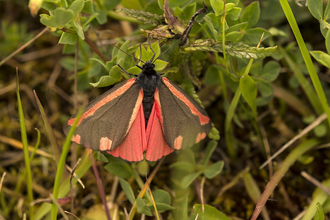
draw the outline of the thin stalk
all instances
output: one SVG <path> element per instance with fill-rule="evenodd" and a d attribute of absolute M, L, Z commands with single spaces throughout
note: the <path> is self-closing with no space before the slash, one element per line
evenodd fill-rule
<path fill-rule="evenodd" d="M 302 55 L 309 73 L 316 91 L 319 99 L 323 108 L 323 111 L 327 114 L 328 118 L 328 122 L 330 126 L 330 112 L 326 97 L 323 89 L 313 64 L 312 60 L 308 51 L 305 43 L 303 39 L 300 31 L 293 14 L 289 4 L 287 0 L 280 0 L 280 3 L 288 21 L 295 36 Z"/>
<path fill-rule="evenodd" d="M 34 200 L 33 197 L 32 180 L 32 176 L 31 171 L 29 154 L 28 147 L 27 137 L 25 123 L 24 115 L 20 96 L 19 91 L 19 84 L 18 71 L 16 81 L 17 85 L 16 94 L 17 92 L 18 111 L 20 122 L 21 137 L 22 139 L 24 157 L 26 172 L 27 176 L 26 180 L 27 184 L 27 188 L 28 198 L 29 203 L 30 203 Z M 30 219 L 34 219 L 34 207 L 30 205 L 29 210 Z"/>

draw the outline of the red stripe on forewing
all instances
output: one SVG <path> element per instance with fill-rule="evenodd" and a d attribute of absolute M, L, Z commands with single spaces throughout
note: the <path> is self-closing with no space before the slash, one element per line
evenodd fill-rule
<path fill-rule="evenodd" d="M 126 83 L 115 91 L 110 94 L 95 104 L 92 108 L 87 111 L 83 113 L 78 122 L 77 127 L 78 127 L 82 120 L 93 115 L 97 110 L 107 103 L 111 101 L 121 95 L 129 89 L 134 83 L 136 79 L 134 78 L 127 80 Z M 74 122 L 75 118 L 73 118 L 68 121 L 68 125 L 72 126 L 73 122 Z"/>
<path fill-rule="evenodd" d="M 126 135 L 127 135 L 134 121 L 135 120 L 138 113 L 140 109 L 141 104 L 143 99 L 143 90 L 141 89 L 138 96 L 137 100 L 130 119 L 127 131 L 126 130 Z"/>
<path fill-rule="evenodd" d="M 193 114 L 198 116 L 201 124 L 202 125 L 209 123 L 209 117 L 202 115 L 190 101 L 179 91 L 171 84 L 167 78 L 164 77 L 162 78 L 164 83 L 173 94 L 179 99 L 187 105 L 191 112 Z"/>

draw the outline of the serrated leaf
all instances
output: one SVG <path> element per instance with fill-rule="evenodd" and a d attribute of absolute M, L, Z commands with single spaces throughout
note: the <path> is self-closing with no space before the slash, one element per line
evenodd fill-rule
<path fill-rule="evenodd" d="M 206 168 L 203 173 L 204 173 L 205 177 L 209 179 L 211 179 L 218 175 L 222 171 L 224 163 L 223 161 L 219 161 L 207 167 Z"/>
<path fill-rule="evenodd" d="M 200 204 L 195 204 L 193 208 L 195 213 L 198 214 L 199 214 L 198 217 L 199 220 L 231 220 L 230 218 L 225 215 L 225 214 L 218 210 L 214 207 L 206 204 L 204 206 L 204 210 L 202 209 L 202 205 Z"/>
<path fill-rule="evenodd" d="M 75 16 L 83 10 L 84 6 L 84 0 L 76 0 L 70 5 L 69 9 L 73 11 L 74 15 Z"/>
<path fill-rule="evenodd" d="M 64 44 L 75 45 L 77 41 L 77 35 L 75 34 L 67 33 L 63 32 L 60 38 L 59 43 L 60 44 Z"/>
<path fill-rule="evenodd" d="M 237 58 L 255 59 L 259 59 L 264 58 L 267 56 L 271 56 L 273 53 L 277 48 L 277 46 L 273 47 L 263 48 L 251 47 L 247 45 L 240 42 L 234 42 L 232 43 L 227 43 L 225 46 L 225 51 L 230 55 Z M 184 51 L 190 52 L 191 51 L 204 51 L 219 52 L 223 52 L 222 48 L 222 44 L 221 42 L 217 42 L 214 40 L 209 39 L 207 40 L 196 40 L 194 44 L 192 44 L 188 47 L 184 48 Z"/>
<path fill-rule="evenodd" d="M 135 201 L 135 196 L 133 191 L 129 183 L 125 180 L 121 178 L 119 178 L 120 184 L 127 198 L 130 202 L 133 205 Z"/>
<path fill-rule="evenodd" d="M 46 26 L 51 27 L 56 27 L 58 26 L 56 22 L 56 20 L 54 16 L 51 16 L 46 14 L 42 14 L 40 15 L 41 19 L 40 17 L 40 22 Z"/>
<path fill-rule="evenodd" d="M 69 9 L 65 9 L 61 7 L 55 9 L 54 14 L 55 19 L 59 29 L 63 27 L 70 21 L 74 18 L 74 13 L 73 11 Z"/>
<path fill-rule="evenodd" d="M 150 208 L 147 206 L 146 205 L 143 199 L 139 197 L 137 199 L 137 209 L 139 212 L 148 216 L 152 216 L 152 214 Z"/>
<path fill-rule="evenodd" d="M 256 110 L 256 105 L 257 89 L 255 81 L 248 75 L 245 75 L 241 77 L 239 84 L 239 86 L 242 92 L 242 95 L 252 110 L 252 111 L 255 117 L 257 115 Z"/>

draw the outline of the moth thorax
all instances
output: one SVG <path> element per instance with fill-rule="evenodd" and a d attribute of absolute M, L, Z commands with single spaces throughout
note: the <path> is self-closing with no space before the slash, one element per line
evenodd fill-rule
<path fill-rule="evenodd" d="M 148 61 L 142 66 L 143 72 L 143 73 L 147 75 L 151 75 L 156 74 L 156 71 L 154 70 L 155 66 L 152 62 Z"/>

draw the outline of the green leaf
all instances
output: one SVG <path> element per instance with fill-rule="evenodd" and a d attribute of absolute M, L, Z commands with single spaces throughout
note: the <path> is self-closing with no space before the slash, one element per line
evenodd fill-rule
<path fill-rule="evenodd" d="M 54 16 L 56 20 L 56 22 L 58 26 L 58 28 L 62 28 L 63 27 L 70 21 L 74 18 L 74 13 L 73 11 L 69 9 L 65 9 L 61 7 L 60 8 L 56 8 L 54 12 Z"/>
<path fill-rule="evenodd" d="M 105 87 L 111 85 L 112 85 L 118 82 L 119 80 L 110 76 L 109 76 L 105 75 L 107 76 L 102 76 L 99 80 L 99 81 L 94 83 L 90 83 L 90 85 L 92 85 L 94 87 Z"/>
<path fill-rule="evenodd" d="M 161 203 L 169 205 L 171 204 L 171 198 L 169 194 L 169 193 L 164 190 L 158 189 L 157 189 L 152 192 L 152 193 L 155 203 Z"/>
<path fill-rule="evenodd" d="M 257 115 L 256 110 L 256 105 L 257 89 L 255 81 L 248 75 L 245 75 L 241 77 L 239 84 L 239 86 L 242 92 L 242 95 L 252 110 L 252 111 L 255 117 Z"/>
<path fill-rule="evenodd" d="M 219 161 L 207 167 L 206 168 L 203 173 L 204 173 L 205 177 L 208 177 L 206 178 L 211 179 L 218 175 L 222 171 L 224 163 L 223 161 Z"/>
<path fill-rule="evenodd" d="M 109 72 L 109 76 L 113 78 L 113 79 L 117 79 L 118 82 L 121 78 L 121 76 L 122 76 L 120 67 L 118 65 L 114 65 L 116 66 L 113 66 Z"/>
<path fill-rule="evenodd" d="M 60 44 L 64 44 L 75 45 L 77 41 L 77 36 L 78 35 L 74 34 L 63 32 L 60 38 L 59 43 Z"/>
<path fill-rule="evenodd" d="M 148 216 L 152 216 L 151 210 L 150 210 L 148 206 L 146 206 L 145 202 L 142 198 L 138 197 L 137 200 L 137 209 L 139 212 Z"/>
<path fill-rule="evenodd" d="M 92 0 L 87 0 L 86 2 L 85 0 L 84 6 L 82 10 L 82 12 L 84 12 L 88 14 L 92 14 L 94 13 L 93 4 Z"/>
<path fill-rule="evenodd" d="M 110 0 L 112 1 L 107 0 L 105 1 L 103 1 L 103 6 L 109 11 L 113 10 L 121 1 L 122 0 Z"/>
<path fill-rule="evenodd" d="M 240 40 L 244 35 L 244 33 L 236 31 L 232 31 L 234 32 L 227 33 L 225 36 L 226 41 L 236 42 Z"/>
<path fill-rule="evenodd" d="M 308 0 L 308 8 L 310 12 L 317 20 L 321 20 L 323 16 L 322 17 L 323 13 L 323 0 Z"/>
<path fill-rule="evenodd" d="M 313 57 L 321 64 L 327 67 L 328 68 L 330 68 L 330 55 L 325 53 L 322 51 L 312 51 L 310 52 Z"/>
<path fill-rule="evenodd" d="M 317 204 L 317 212 L 316 212 L 314 217 L 313 220 L 324 220 L 325 218 L 322 206 L 318 201 Z"/>
<path fill-rule="evenodd" d="M 214 207 L 206 204 L 204 206 L 204 212 L 201 204 L 197 204 L 192 208 L 194 208 L 194 212 L 197 214 L 199 214 L 198 219 L 201 220 L 232 220 L 223 213 L 218 210 Z"/>
<path fill-rule="evenodd" d="M 165 68 L 168 64 L 168 62 L 161 60 L 157 60 L 153 63 L 155 64 L 155 69 L 156 71 L 160 71 L 164 69 L 165 69 Z"/>
<path fill-rule="evenodd" d="M 127 162 L 123 161 L 119 158 L 116 158 L 110 155 L 105 155 L 108 159 L 110 162 L 104 168 L 109 172 L 116 176 L 127 179 L 128 178 L 130 178 L 132 174 L 132 171 L 130 166 Z"/>
<path fill-rule="evenodd" d="M 99 151 L 97 151 L 96 155 L 98 160 L 102 161 L 103 162 L 108 163 L 109 162 L 107 158 Z"/>
<path fill-rule="evenodd" d="M 326 48 L 329 55 L 330 53 L 330 31 L 328 31 L 325 38 Z"/>
<path fill-rule="evenodd" d="M 157 41 L 151 44 L 151 48 L 154 50 L 152 52 L 150 48 L 148 45 L 147 50 L 148 56 L 147 61 L 155 62 L 153 61 L 156 59 L 157 59 L 161 52 L 160 45 L 159 47 L 159 42 Z M 151 59 L 154 55 L 154 59 L 152 61 Z"/>
<path fill-rule="evenodd" d="M 160 213 L 164 212 L 168 210 L 173 210 L 176 208 L 167 204 L 161 203 L 155 203 L 156 205 L 157 211 Z M 153 205 L 150 205 L 149 208 L 151 211 L 155 211 L 155 209 Z"/>
<path fill-rule="evenodd" d="M 216 148 L 217 146 L 217 142 L 213 140 L 209 142 L 206 149 L 203 164 L 202 162 L 203 166 L 206 166 L 208 163 L 212 154 Z"/>
<path fill-rule="evenodd" d="M 280 72 L 280 66 L 277 62 L 273 61 L 267 62 L 263 69 L 262 74 L 261 73 L 260 77 L 264 78 L 269 82 L 271 82 L 275 80 L 278 76 Z"/>
<path fill-rule="evenodd" d="M 54 16 L 51 16 L 46 14 L 42 14 L 40 15 L 41 19 L 40 17 L 40 22 L 46 26 L 51 27 L 56 27 L 58 26 L 56 22 L 56 20 Z"/>
<path fill-rule="evenodd" d="M 205 75 L 204 82 L 205 85 L 215 85 L 220 83 L 220 78 L 219 71 L 215 66 L 211 65 L 210 65 L 207 70 Z"/>
<path fill-rule="evenodd" d="M 213 10 L 214 11 L 216 16 L 220 16 L 223 12 L 224 3 L 223 0 L 210 0 L 211 5 Z"/>
<path fill-rule="evenodd" d="M 135 66 L 133 67 L 132 67 L 125 71 L 127 71 L 127 72 L 132 74 L 137 75 L 141 73 L 141 69 Z"/>
<path fill-rule="evenodd" d="M 244 181 L 245 188 L 248 194 L 254 203 L 257 203 L 260 198 L 261 194 L 260 190 L 256 182 L 252 176 L 248 171 L 247 174 L 246 172 L 243 179 Z"/>
<path fill-rule="evenodd" d="M 270 83 L 266 81 L 261 81 L 257 83 L 257 86 L 263 98 L 264 97 L 272 96 L 274 92 L 274 90 Z"/>
<path fill-rule="evenodd" d="M 184 189 L 188 187 L 202 172 L 200 171 L 198 172 L 197 172 L 190 174 L 186 176 L 181 180 L 181 185 L 183 189 L 184 187 Z"/>
<path fill-rule="evenodd" d="M 133 205 L 135 201 L 135 196 L 133 191 L 129 183 L 125 180 L 121 178 L 119 178 L 120 184 L 127 198 L 130 202 Z"/>
<path fill-rule="evenodd" d="M 245 9 L 242 16 L 242 20 L 244 23 L 244 21 L 248 22 L 248 28 L 250 28 L 254 26 L 258 21 L 260 16 L 260 11 L 259 2 L 255 1 L 257 2 L 253 2 L 245 8 Z"/>
<path fill-rule="evenodd" d="M 248 41 L 248 43 L 255 45 L 257 45 L 260 41 L 262 36 L 262 41 L 263 41 L 269 37 L 270 35 L 269 31 L 265 30 L 267 29 L 259 28 L 249 28 L 251 29 L 247 29 L 243 38 L 243 40 Z"/>
<path fill-rule="evenodd" d="M 79 37 L 83 40 L 85 40 L 84 33 L 82 28 L 76 20 L 73 20 L 73 23 L 76 31 Z"/>
<path fill-rule="evenodd" d="M 179 162 L 172 163 L 170 166 L 171 170 L 173 168 L 185 171 L 190 172 L 194 171 L 194 165 L 191 163 L 183 161 L 177 161 Z"/>
<path fill-rule="evenodd" d="M 238 7 L 234 7 L 227 13 L 226 18 L 227 19 L 231 19 L 229 20 L 237 21 L 240 17 L 241 11 L 242 9 Z M 227 3 L 229 2 L 227 1 L 226 1 Z"/>
<path fill-rule="evenodd" d="M 324 19 L 323 20 L 327 22 L 330 18 L 330 2 L 328 1 L 324 14 Z"/>
<path fill-rule="evenodd" d="M 70 5 L 69 9 L 73 11 L 74 15 L 75 16 L 83 10 L 84 6 L 84 0 L 76 0 Z"/>

